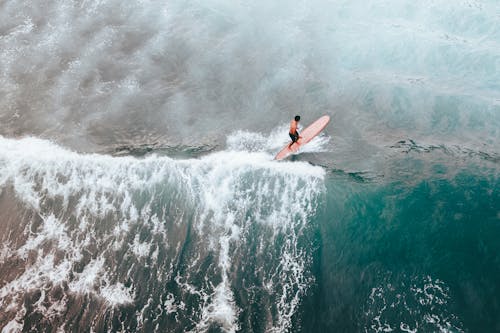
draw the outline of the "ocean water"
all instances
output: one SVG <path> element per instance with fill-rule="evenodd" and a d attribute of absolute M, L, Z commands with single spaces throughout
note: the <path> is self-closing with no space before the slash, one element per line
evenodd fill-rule
<path fill-rule="evenodd" d="M 33 2 L 0 0 L 0 331 L 8 332 L 500 332 L 500 3 L 496 1 L 356 1 L 124 1 L 106 0 Z M 321 135 L 285 161 L 275 162 L 272 157 L 288 142 L 288 121 L 299 113 L 304 126 L 327 113 L 332 121 Z"/>

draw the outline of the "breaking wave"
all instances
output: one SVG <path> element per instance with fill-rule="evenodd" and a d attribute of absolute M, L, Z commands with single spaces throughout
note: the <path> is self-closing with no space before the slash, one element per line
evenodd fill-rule
<path fill-rule="evenodd" d="M 13 212 L 3 227 L 10 232 L 2 234 L 1 271 L 15 267 L 19 261 L 24 264 L 8 274 L 0 288 L 1 322 L 33 328 L 75 325 L 95 329 L 151 330 L 160 327 L 175 331 L 205 332 L 216 326 L 229 333 L 241 329 L 241 323 L 279 332 L 289 329 L 302 297 L 314 279 L 309 270 L 313 248 L 309 218 L 317 210 L 319 196 L 323 189 L 324 169 L 299 162 L 276 163 L 268 153 L 231 150 L 214 153 L 198 159 L 175 160 L 169 157 L 152 155 L 142 159 L 91 154 L 87 155 L 72 152 L 47 141 L 31 138 L 16 140 L 0 138 L 0 205 L 22 207 L 22 213 Z M 77 303 L 82 311 L 73 311 Z"/>

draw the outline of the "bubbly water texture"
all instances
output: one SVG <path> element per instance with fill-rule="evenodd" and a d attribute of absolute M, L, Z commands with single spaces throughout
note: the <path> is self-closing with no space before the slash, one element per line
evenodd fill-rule
<path fill-rule="evenodd" d="M 325 113 L 331 114 L 340 156 L 350 162 L 363 156 L 363 146 L 371 145 L 378 150 L 403 138 L 410 138 L 430 144 L 458 144 L 476 150 L 495 151 L 499 145 L 500 71 L 500 9 L 496 0 L 426 1 L 262 1 L 89 1 L 77 2 L 64 0 L 40 2 L 6 0 L 0 6 L 0 90 L 0 135 L 34 134 L 52 138 L 80 150 L 106 150 L 112 146 L 149 144 L 155 146 L 225 144 L 225 134 L 235 129 L 267 132 L 298 112 L 307 124 Z"/>
<path fill-rule="evenodd" d="M 499 266 L 500 203 L 500 2 L 492 0 L 239 1 L 203 0 L 148 1 L 88 0 L 21 1 L 5 0 L 0 2 L 0 324 L 2 332 L 54 329 L 62 331 L 255 332 L 499 331 L 500 312 Z M 271 159 L 287 142 L 288 120 L 299 113 L 305 126 L 326 113 L 333 119 L 324 133 L 282 164 Z"/>
<path fill-rule="evenodd" d="M 15 140 L 1 138 L 0 143 L 0 186 L 4 188 L 3 197 L 14 194 L 28 213 L 20 222 L 15 218 L 3 222 L 23 224 L 1 227 L 23 233 L 16 237 L 4 233 L 1 265 L 7 269 L 20 260 L 26 260 L 25 266 L 0 289 L 2 317 L 23 323 L 27 311 L 39 314 L 42 318 L 39 323 L 28 323 L 34 327 L 64 327 L 71 330 L 70 324 L 89 325 L 95 330 L 120 327 L 104 320 L 107 311 L 120 320 L 126 330 L 146 330 L 165 325 L 176 331 L 205 331 L 216 324 L 230 333 L 239 329 L 238 316 L 242 310 L 236 305 L 234 291 L 240 292 L 238 299 L 249 307 L 256 301 L 246 293 L 259 295 L 259 307 L 267 305 L 269 309 L 260 309 L 267 330 L 283 331 L 289 328 L 298 304 L 313 278 L 308 271 L 312 253 L 307 241 L 301 245 L 300 241 L 308 237 L 308 218 L 315 212 L 318 196 L 322 189 L 323 169 L 302 163 L 275 163 L 269 154 L 232 151 L 215 153 L 201 159 L 179 160 L 154 156 L 143 159 L 97 155 L 81 155 L 61 148 L 46 141 L 31 138 Z M 78 319 L 80 313 L 75 313 L 74 318 L 66 312 L 76 303 L 81 304 L 89 319 Z M 115 307 L 128 305 L 138 308 L 122 318 L 121 311 L 112 312 Z M 33 297 L 35 309 L 27 309 L 23 304 L 25 297 Z M 165 323 L 166 318 L 184 319 Z M 157 318 L 150 317 L 158 310 Z"/>

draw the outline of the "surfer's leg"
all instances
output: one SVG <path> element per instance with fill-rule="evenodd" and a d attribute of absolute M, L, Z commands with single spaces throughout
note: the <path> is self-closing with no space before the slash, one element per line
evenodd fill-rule
<path fill-rule="evenodd" d="M 295 134 L 289 133 L 289 135 L 292 141 L 289 145 L 288 147 L 290 148 L 293 144 L 293 143 L 297 142 L 298 138 L 299 138 L 298 133 L 297 131 L 297 134 Z"/>

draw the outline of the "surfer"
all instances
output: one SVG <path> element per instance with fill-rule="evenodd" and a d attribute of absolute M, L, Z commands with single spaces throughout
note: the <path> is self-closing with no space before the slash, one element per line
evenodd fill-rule
<path fill-rule="evenodd" d="M 300 120 L 300 116 L 298 115 L 296 115 L 290 124 L 289 136 L 290 136 L 292 141 L 289 145 L 288 147 L 292 147 L 290 146 L 297 141 L 302 136 L 299 136 L 299 132 L 297 130 L 298 124 Z"/>
<path fill-rule="evenodd" d="M 300 120 L 300 116 L 297 115 L 291 122 L 290 125 L 289 135 L 292 140 L 292 142 L 288 144 L 275 156 L 275 160 L 281 160 L 294 153 L 297 153 L 301 147 L 305 145 L 309 142 L 315 137 L 326 127 L 330 120 L 330 117 L 327 115 L 322 116 L 311 124 L 301 131 L 301 135 L 299 135 L 298 128 L 298 124 Z"/>

